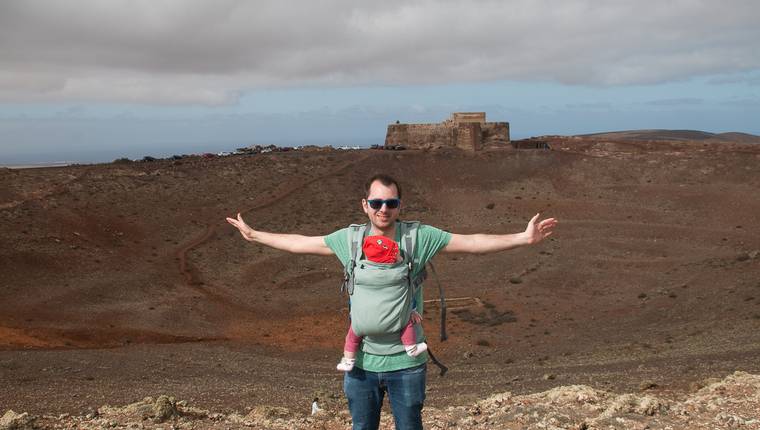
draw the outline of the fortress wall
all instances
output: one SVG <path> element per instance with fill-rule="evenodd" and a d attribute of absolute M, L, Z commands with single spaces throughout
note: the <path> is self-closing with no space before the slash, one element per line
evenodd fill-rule
<path fill-rule="evenodd" d="M 483 132 L 482 141 L 483 146 L 495 146 L 506 145 L 510 143 L 509 122 L 492 122 L 490 123 L 485 123 L 482 129 Z"/>
<path fill-rule="evenodd" d="M 467 150 L 478 150 L 485 146 L 505 146 L 510 143 L 509 128 L 509 122 L 479 122 L 485 119 L 485 113 L 454 113 L 450 119 L 438 124 L 392 124 L 388 126 L 385 143 L 386 147 L 400 145 L 410 149 L 428 149 L 445 146 L 456 147 Z M 462 119 L 474 121 L 456 122 Z"/>
<path fill-rule="evenodd" d="M 385 144 L 386 146 L 395 145 L 402 145 L 411 149 L 422 149 L 431 148 L 437 146 L 450 146 L 454 145 L 452 129 L 439 124 L 392 124 L 388 126 Z"/>

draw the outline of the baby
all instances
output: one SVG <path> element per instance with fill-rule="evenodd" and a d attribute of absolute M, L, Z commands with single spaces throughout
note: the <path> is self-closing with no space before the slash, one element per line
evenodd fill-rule
<path fill-rule="evenodd" d="M 368 236 L 364 241 L 362 247 L 363 252 L 367 260 L 377 263 L 386 264 L 394 264 L 402 260 L 399 250 L 398 244 L 394 241 L 384 236 Z M 404 346 L 407 353 L 410 357 L 415 357 L 427 350 L 427 343 L 417 343 L 416 334 L 414 328 L 414 324 L 420 323 L 422 319 L 415 309 L 412 310 L 410 319 L 401 332 L 401 341 Z M 344 354 L 337 367 L 339 371 L 349 372 L 353 369 L 355 361 L 356 353 L 363 339 L 356 335 L 350 325 L 345 341 L 344 350 Z"/>

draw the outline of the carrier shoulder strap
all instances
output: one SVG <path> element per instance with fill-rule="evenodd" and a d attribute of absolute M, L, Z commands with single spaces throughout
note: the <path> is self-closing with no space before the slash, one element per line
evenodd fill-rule
<path fill-rule="evenodd" d="M 404 242 L 405 258 L 405 262 L 408 266 L 410 275 L 413 273 L 418 262 L 414 258 L 417 239 L 417 233 L 420 225 L 420 221 L 401 221 L 400 224 L 402 231 L 402 239 Z M 417 275 L 410 279 L 411 282 L 412 292 L 415 293 L 426 278 L 428 273 L 423 266 Z"/>
<path fill-rule="evenodd" d="M 417 221 L 403 222 L 402 232 L 404 235 L 405 247 L 410 255 L 409 264 L 410 275 L 413 272 L 415 263 L 414 258 L 414 249 L 416 245 L 417 233 L 420 223 Z M 446 331 L 446 304 L 444 291 L 433 265 L 432 261 L 428 261 L 427 266 L 429 266 L 435 280 L 438 286 L 441 312 L 440 333 L 440 340 L 445 341 L 448 337 Z M 411 279 L 411 290 L 414 295 L 428 276 L 428 272 L 426 266 L 423 266 L 417 275 Z"/>
<path fill-rule="evenodd" d="M 341 288 L 341 293 L 345 291 L 350 295 L 353 294 L 354 286 L 354 277 L 353 275 L 356 263 L 361 257 L 362 249 L 360 244 L 362 243 L 365 236 L 367 236 L 369 229 L 366 224 L 351 224 L 348 228 L 348 239 L 350 251 L 350 259 L 344 268 L 344 279 Z"/>

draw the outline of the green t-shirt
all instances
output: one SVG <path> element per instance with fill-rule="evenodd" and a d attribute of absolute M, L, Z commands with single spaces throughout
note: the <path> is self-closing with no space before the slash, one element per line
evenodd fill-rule
<path fill-rule="evenodd" d="M 363 352 L 361 348 L 357 353 L 355 366 L 365 370 L 375 372 L 385 372 L 405 369 L 421 365 L 427 361 L 429 355 L 425 352 L 416 357 L 411 357 L 404 352 L 391 355 L 377 355 Z M 451 233 L 439 229 L 428 225 L 420 224 L 417 233 L 417 238 L 414 253 L 415 266 L 413 276 L 424 268 L 426 263 L 448 244 L 451 238 Z M 325 243 L 333 251 L 344 266 L 350 262 L 351 256 L 350 246 L 348 242 L 348 236 L 349 228 L 344 228 L 325 236 Z M 421 316 L 423 312 L 423 291 L 421 287 L 415 297 L 417 311 Z M 400 230 L 397 226 L 395 241 L 401 243 Z"/>

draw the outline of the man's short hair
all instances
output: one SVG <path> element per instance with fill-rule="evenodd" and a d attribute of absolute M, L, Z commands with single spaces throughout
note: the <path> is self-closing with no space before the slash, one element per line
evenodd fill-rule
<path fill-rule="evenodd" d="M 365 184 L 365 196 L 369 196 L 369 191 L 372 184 L 376 181 L 378 181 L 385 186 L 389 187 L 394 184 L 397 189 L 398 197 L 400 200 L 402 192 L 399 184 L 394 178 L 389 175 L 385 174 L 376 174 L 369 178 Z"/>

